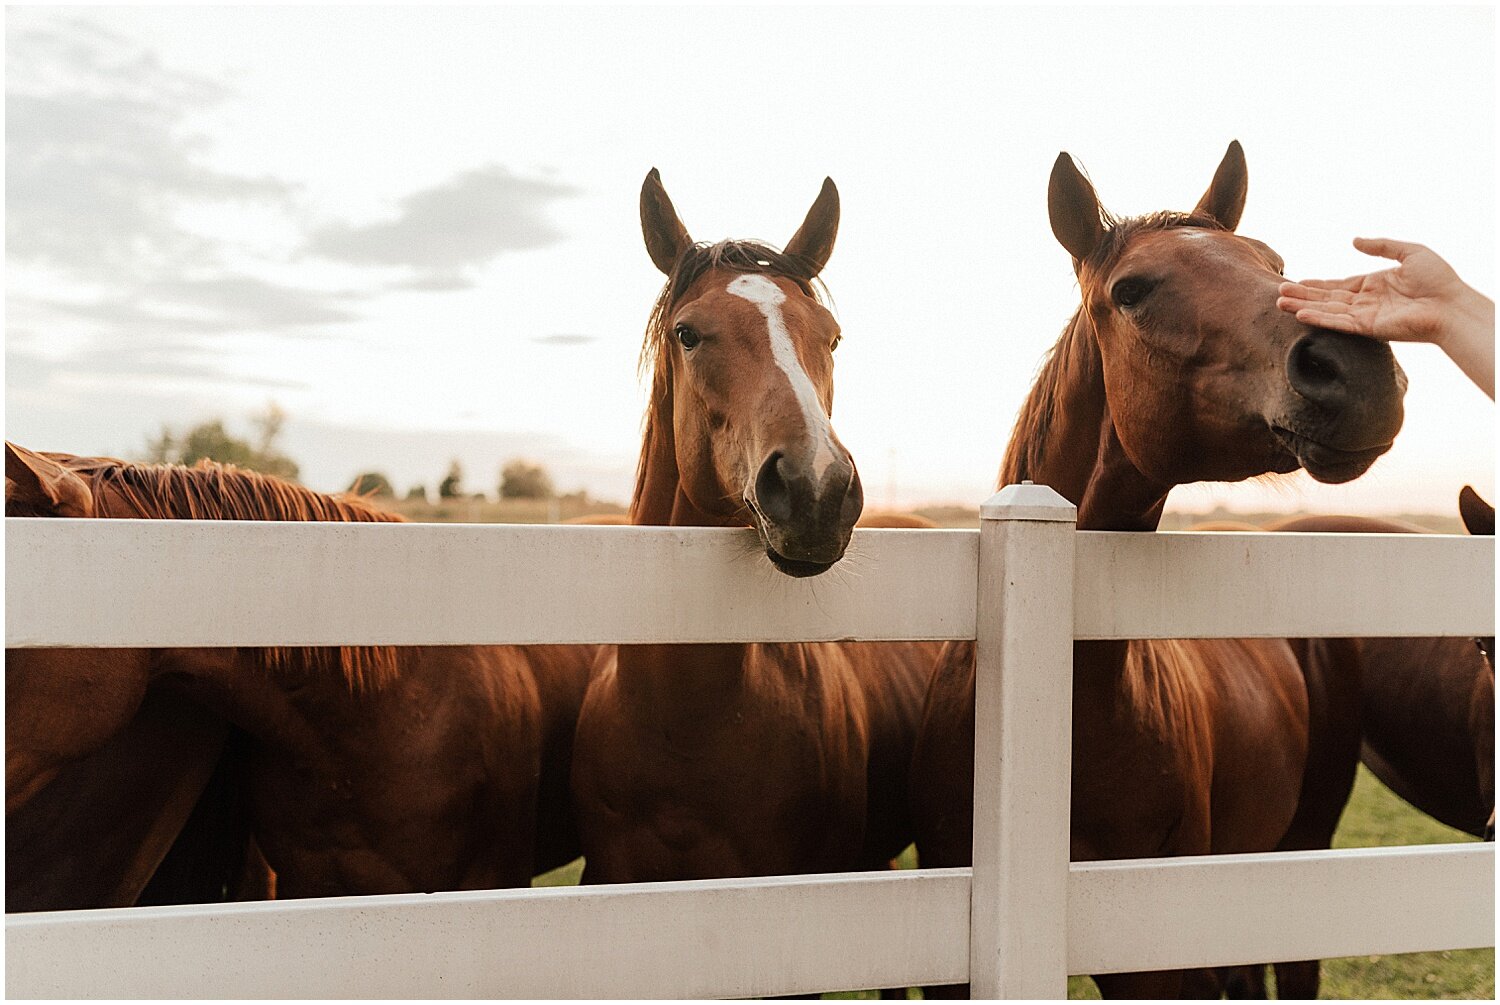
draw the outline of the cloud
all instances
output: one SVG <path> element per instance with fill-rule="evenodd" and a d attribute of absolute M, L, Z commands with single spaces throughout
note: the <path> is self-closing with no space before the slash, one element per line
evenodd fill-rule
<path fill-rule="evenodd" d="M 574 346 L 586 344 L 598 341 L 598 337 L 580 334 L 551 334 L 531 338 L 530 341 L 537 344 L 556 346 Z"/>
<path fill-rule="evenodd" d="M 359 316 L 335 304 L 351 297 L 326 291 L 297 288 L 241 275 L 226 275 L 218 277 L 164 280 L 145 285 L 141 291 L 143 295 L 207 312 L 211 316 L 232 321 L 242 326 L 264 329 L 338 323 L 355 320 Z"/>
<path fill-rule="evenodd" d="M 9 32 L 7 37 L 6 152 L 6 252 L 18 260 L 43 264 L 85 280 L 119 281 L 212 261 L 216 242 L 180 227 L 173 218 L 184 203 L 286 199 L 295 187 L 276 179 L 235 174 L 204 166 L 198 155 L 203 141 L 185 129 L 187 119 L 222 102 L 228 93 L 211 81 L 165 69 L 151 55 L 81 21 L 61 21 L 53 26 Z"/>
<path fill-rule="evenodd" d="M 408 279 L 387 284 L 387 289 L 426 292 L 453 292 L 472 288 L 476 285 L 474 281 L 456 272 L 432 272 Z"/>
<path fill-rule="evenodd" d="M 55 388 L 70 380 L 121 382 L 125 380 L 178 381 L 276 389 L 303 389 L 309 385 L 301 381 L 225 372 L 199 347 L 189 344 L 167 344 L 142 349 L 135 346 L 97 350 L 63 359 L 55 359 L 9 346 L 5 354 L 7 390 L 11 392 Z"/>
<path fill-rule="evenodd" d="M 158 376 L 255 383 L 219 369 L 217 352 L 190 342 L 230 333 L 270 332 L 306 337 L 313 328 L 357 320 L 348 293 L 287 285 L 254 273 L 285 267 L 285 261 L 250 260 L 212 232 L 196 232 L 180 222 L 185 212 L 255 209 L 293 217 L 298 187 L 280 179 L 212 167 L 204 157 L 209 141 L 194 128 L 199 117 L 234 97 L 218 82 L 165 67 L 149 50 L 82 20 L 51 17 L 7 32 L 6 135 L 6 241 L 12 272 L 6 299 L 12 313 L 24 313 L 29 334 L 18 339 L 31 346 L 52 342 L 46 357 L 7 354 L 23 379 L 38 380 L 62 373 L 125 377 Z"/>
<path fill-rule="evenodd" d="M 337 221 L 313 232 L 307 250 L 319 256 L 356 265 L 377 266 L 406 266 L 423 274 L 404 287 L 411 289 L 452 289 L 462 282 L 463 269 L 483 265 L 504 253 L 546 247 L 564 237 L 546 218 L 544 211 L 551 202 L 576 194 L 577 189 L 557 181 L 517 176 L 502 166 L 492 164 L 460 173 L 444 183 L 409 194 L 398 201 L 398 213 L 389 220 L 360 225 Z"/>

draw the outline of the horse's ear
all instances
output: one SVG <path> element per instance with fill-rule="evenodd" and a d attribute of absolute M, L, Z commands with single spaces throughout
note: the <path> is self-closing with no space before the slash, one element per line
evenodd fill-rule
<path fill-rule="evenodd" d="M 785 254 L 802 259 L 810 269 L 805 276 L 809 279 L 815 277 L 823 270 L 832 254 L 838 228 L 840 213 L 840 203 L 837 190 L 831 178 L 826 177 L 819 194 L 804 221 L 785 247 Z"/>
<path fill-rule="evenodd" d="M 1213 218 L 1229 231 L 1235 230 L 1241 218 L 1247 194 L 1248 178 L 1243 150 L 1238 140 L 1233 140 L 1230 145 L 1214 176 L 1211 184 L 1193 212 Z"/>
<path fill-rule="evenodd" d="M 1461 490 L 1459 497 L 1459 508 L 1464 524 L 1472 536 L 1495 536 L 1495 508 L 1483 500 L 1471 486 L 1465 485 Z"/>
<path fill-rule="evenodd" d="M 1095 250 L 1104 237 L 1105 230 L 1101 217 L 1101 208 L 1093 186 L 1077 167 L 1070 155 L 1065 152 L 1059 154 L 1051 173 L 1048 189 L 1048 209 L 1053 234 L 1074 259 L 1075 268 Z"/>
<path fill-rule="evenodd" d="M 6 503 L 16 502 L 36 509 L 49 510 L 62 517 L 89 517 L 93 511 L 93 496 L 87 484 L 76 474 L 53 460 L 6 441 Z"/>
<path fill-rule="evenodd" d="M 670 275 L 679 256 L 692 242 L 663 186 L 658 169 L 652 168 L 646 177 L 641 190 L 640 203 L 641 221 L 646 247 L 653 262 L 662 273 Z"/>

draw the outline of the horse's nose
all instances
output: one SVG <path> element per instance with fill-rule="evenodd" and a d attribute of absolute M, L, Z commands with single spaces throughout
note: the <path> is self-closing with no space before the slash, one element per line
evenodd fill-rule
<path fill-rule="evenodd" d="M 1399 430 L 1403 414 L 1401 401 L 1405 388 L 1405 379 L 1388 345 L 1381 341 L 1356 335 L 1319 329 L 1311 331 L 1294 342 L 1285 363 L 1288 383 L 1296 393 L 1340 427 L 1363 430 L 1361 439 L 1389 441 Z"/>
<path fill-rule="evenodd" d="M 794 452 L 774 451 L 763 461 L 753 482 L 753 502 L 761 517 L 768 545 L 781 557 L 799 562 L 830 564 L 840 558 L 863 506 L 863 491 L 853 461 L 844 455 L 817 466 Z"/>

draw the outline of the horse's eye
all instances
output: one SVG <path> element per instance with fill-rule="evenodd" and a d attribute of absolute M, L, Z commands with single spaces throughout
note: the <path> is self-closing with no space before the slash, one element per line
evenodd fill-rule
<path fill-rule="evenodd" d="M 842 341 L 842 335 L 840 334 L 834 337 L 830 347 L 830 351 L 833 351 L 837 350 Z"/>
<path fill-rule="evenodd" d="M 693 329 L 684 324 L 679 324 L 675 326 L 674 333 L 676 337 L 685 350 L 691 350 L 701 343 L 701 337 Z"/>
<path fill-rule="evenodd" d="M 1116 283 L 1111 292 L 1114 301 L 1121 309 L 1128 309 L 1138 306 L 1151 291 L 1154 285 L 1145 279 L 1129 278 Z"/>

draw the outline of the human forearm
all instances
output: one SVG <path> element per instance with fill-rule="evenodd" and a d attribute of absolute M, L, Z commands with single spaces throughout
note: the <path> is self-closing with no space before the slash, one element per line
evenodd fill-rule
<path fill-rule="evenodd" d="M 1445 316 L 1445 324 L 1438 338 L 1434 340 L 1463 372 L 1493 400 L 1495 396 L 1494 364 L 1495 356 L 1495 307 L 1493 301 L 1465 285 L 1463 294 L 1455 300 L 1452 311 Z"/>

